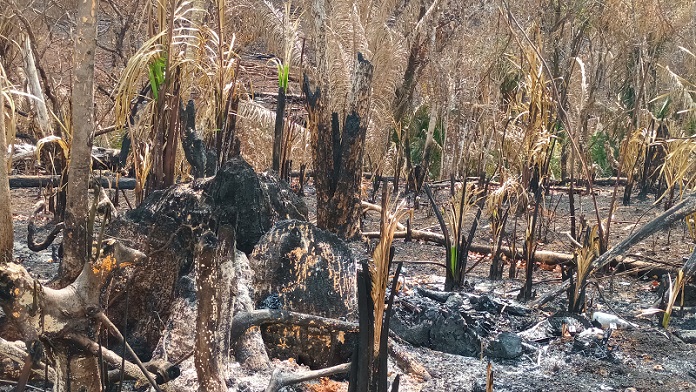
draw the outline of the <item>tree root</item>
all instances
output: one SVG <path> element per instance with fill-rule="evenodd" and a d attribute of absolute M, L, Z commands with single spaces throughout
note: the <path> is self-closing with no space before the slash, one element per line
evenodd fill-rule
<path fill-rule="evenodd" d="M 45 202 L 41 201 L 36 204 L 33 212 L 29 220 L 27 230 L 27 245 L 30 250 L 37 252 L 47 249 L 53 242 L 57 236 L 62 230 L 64 226 L 62 222 L 57 224 L 53 229 L 41 243 L 36 243 L 35 240 L 36 229 L 35 222 L 37 215 L 45 209 Z"/>

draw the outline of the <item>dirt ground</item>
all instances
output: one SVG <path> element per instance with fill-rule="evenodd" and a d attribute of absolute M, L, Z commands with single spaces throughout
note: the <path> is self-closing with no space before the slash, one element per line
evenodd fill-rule
<path fill-rule="evenodd" d="M 537 341 L 523 338 L 523 354 L 515 359 L 472 358 L 438 352 L 424 347 L 407 347 L 413 358 L 423 365 L 432 378 L 425 380 L 407 374 L 403 376 L 400 391 L 485 391 L 486 367 L 491 362 L 495 391 L 679 391 L 696 390 L 696 308 L 687 294 L 683 310 L 676 313 L 668 330 L 662 329 L 656 317 L 637 317 L 641 311 L 653 307 L 659 299 L 656 293 L 658 278 L 653 271 L 616 270 L 595 277 L 588 291 L 588 318 L 595 310 L 615 314 L 635 324 L 633 328 L 613 331 L 601 354 L 578 351 L 571 336 L 556 336 Z M 409 261 L 443 262 L 445 252 L 443 247 L 435 244 L 397 239 L 394 243 L 396 251 L 395 260 L 406 262 L 403 269 L 404 287 L 397 297 L 396 304 L 419 288 L 442 290 L 444 271 L 440 266 Z M 51 259 L 51 248 L 37 254 L 26 248 L 26 227 L 35 203 L 43 198 L 37 190 L 12 189 L 12 201 L 15 229 L 15 257 L 43 282 L 55 275 L 58 265 Z M 680 223 L 650 238 L 631 249 L 630 256 L 653 263 L 664 270 L 666 265 L 680 265 L 694 246 L 685 225 Z M 538 248 L 569 253 L 573 248 L 567 235 L 569 216 L 567 195 L 551 191 L 542 215 L 542 235 Z M 521 306 L 515 299 L 522 285 L 523 265 L 517 265 L 518 278 L 492 282 L 487 279 L 490 263 L 488 255 L 470 254 L 469 265 L 478 264 L 467 276 L 473 294 L 485 294 L 500 301 Z M 641 200 L 634 198 L 631 206 L 619 206 L 615 213 L 611 234 L 610 246 L 662 212 L 662 206 L 653 206 L 653 199 Z M 566 300 L 563 295 L 525 318 L 517 320 L 502 312 L 495 316 L 494 332 L 507 331 L 526 336 L 524 332 L 565 310 Z M 534 276 L 536 294 L 540 295 L 554 289 L 560 282 L 561 277 L 559 268 L 537 269 Z M 413 228 L 439 231 L 436 220 L 424 198 L 419 209 L 414 211 Z M 230 390 L 264 390 L 267 375 L 257 374 L 233 384 Z M 346 390 L 346 382 L 325 382 L 321 385 L 308 383 L 296 389 L 312 391 Z M 603 219 L 607 213 L 614 188 L 604 187 L 597 190 L 597 202 Z M 593 220 L 594 214 L 592 199 L 585 195 L 576 200 L 578 214 Z M 489 244 L 491 236 L 489 220 L 484 213 L 474 243 Z M 194 385 L 195 372 L 185 368 L 178 386 Z M 365 231 L 376 229 L 378 214 L 369 211 L 365 217 Z M 524 217 L 518 221 L 516 239 L 519 247 L 524 233 Z M 439 202 L 446 202 L 450 190 L 444 186 L 435 193 Z M 316 207 L 310 185 L 305 199 L 312 212 Z M 392 365 L 390 378 L 404 371 Z M 48 223 L 50 217 L 45 215 L 39 225 Z M 353 243 L 353 249 L 365 248 L 361 243 Z M 512 219 L 507 232 L 513 232 Z M 278 366 L 290 366 L 286 360 Z"/>

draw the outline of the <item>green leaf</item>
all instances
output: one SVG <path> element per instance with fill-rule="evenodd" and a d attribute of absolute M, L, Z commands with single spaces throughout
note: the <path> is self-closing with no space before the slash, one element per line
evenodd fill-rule
<path fill-rule="evenodd" d="M 450 258 L 449 263 L 448 269 L 449 267 L 452 276 L 456 275 L 455 274 L 457 263 L 457 247 L 455 246 L 451 246 L 449 254 Z"/>
<path fill-rule="evenodd" d="M 164 82 L 165 78 L 165 68 L 166 58 L 163 56 L 158 58 L 150 65 L 148 74 L 150 83 L 152 90 L 154 99 L 157 100 L 159 96 L 159 91 L 161 86 Z"/>

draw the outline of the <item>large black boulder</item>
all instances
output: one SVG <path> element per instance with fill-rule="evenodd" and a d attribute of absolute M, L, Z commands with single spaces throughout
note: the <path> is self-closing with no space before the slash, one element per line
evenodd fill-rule
<path fill-rule="evenodd" d="M 211 182 L 207 192 L 214 207 L 215 217 L 221 225 L 230 222 L 237 218 L 237 248 L 249 254 L 263 234 L 269 230 L 276 221 L 287 219 L 307 220 L 308 210 L 303 200 L 293 193 L 286 182 L 278 180 L 274 175 L 266 173 L 257 175 L 249 164 L 240 157 L 235 157 L 224 164 Z"/>

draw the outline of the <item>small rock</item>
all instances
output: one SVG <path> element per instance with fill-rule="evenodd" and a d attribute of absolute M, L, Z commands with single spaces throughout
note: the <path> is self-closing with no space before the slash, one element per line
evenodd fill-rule
<path fill-rule="evenodd" d="M 520 337 L 513 333 L 507 332 L 503 332 L 494 340 L 489 343 L 485 353 L 488 357 L 507 359 L 513 359 L 519 357 L 522 353 L 522 341 Z"/>

